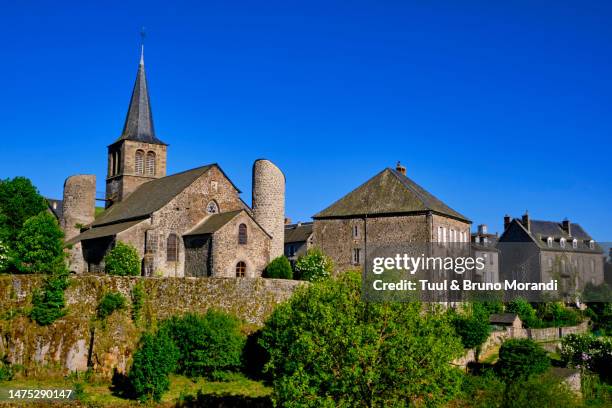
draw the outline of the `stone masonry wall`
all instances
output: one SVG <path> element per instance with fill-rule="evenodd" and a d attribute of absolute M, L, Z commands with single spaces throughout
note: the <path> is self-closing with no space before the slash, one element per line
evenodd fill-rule
<path fill-rule="evenodd" d="M 0 321 L 0 358 L 6 357 L 9 363 L 22 365 L 25 375 L 49 374 L 54 373 L 64 375 L 71 371 L 84 371 L 89 367 L 102 376 L 110 377 L 115 369 L 120 372 L 125 372 L 144 328 L 172 315 L 179 315 L 188 312 L 204 312 L 212 307 L 235 315 L 247 323 L 245 329 L 250 332 L 261 325 L 278 304 L 288 299 L 296 288 L 306 283 L 297 281 L 264 279 L 184 278 L 142 278 L 95 276 L 85 276 L 73 277 L 66 293 L 68 314 L 47 327 L 39 326 L 24 315 L 30 307 L 33 290 L 42 284 L 42 276 L 22 275 L 0 275 L 0 310 L 2 314 Z M 103 294 L 109 291 L 120 291 L 128 300 L 128 310 L 113 313 L 103 325 L 95 320 L 96 308 Z M 143 282 L 146 294 L 140 326 L 135 325 L 130 316 L 130 291 L 139 280 Z"/>
<path fill-rule="evenodd" d="M 80 233 L 80 227 L 90 224 L 94 221 L 95 215 L 96 175 L 74 175 L 65 180 L 63 194 L 63 213 L 61 226 L 65 234 L 66 242 Z M 82 254 L 81 244 L 78 243 L 71 248 L 67 249 L 68 259 L 68 263 L 70 270 L 80 272 L 85 270 L 85 263 Z"/>
<path fill-rule="evenodd" d="M 270 161 L 261 159 L 256 161 L 253 166 L 252 199 L 253 214 L 255 219 L 272 237 L 272 241 L 270 247 L 270 254 L 271 260 L 284 254 L 285 205 L 285 177 L 281 170 Z"/>

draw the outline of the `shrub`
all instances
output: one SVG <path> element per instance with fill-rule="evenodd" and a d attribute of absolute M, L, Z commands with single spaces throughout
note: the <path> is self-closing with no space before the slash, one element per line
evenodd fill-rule
<path fill-rule="evenodd" d="M 7 244 L 0 239 L 0 273 L 6 271 L 11 263 L 11 259 L 9 253 L 9 248 L 8 244 Z"/>
<path fill-rule="evenodd" d="M 547 355 L 546 351 L 533 341 L 529 339 L 511 339 L 504 342 L 500 348 L 499 353 L 499 359 L 496 365 L 498 372 L 503 379 L 513 381 L 527 379 L 534 375 L 543 373 L 550 367 L 550 360 Z"/>
<path fill-rule="evenodd" d="M 115 311 L 125 309 L 126 305 L 126 299 L 121 293 L 117 292 L 108 292 L 103 296 L 98 305 L 97 310 L 97 316 L 100 320 L 104 320 L 109 316 Z"/>
<path fill-rule="evenodd" d="M 543 326 L 556 327 L 573 326 L 578 324 L 583 320 L 581 315 L 578 311 L 565 307 L 562 303 L 556 302 L 551 303 L 543 303 L 539 304 L 538 312 L 539 316 L 542 320 Z"/>
<path fill-rule="evenodd" d="M 460 372 L 449 363 L 464 352 L 460 342 L 454 334 L 446 314 L 436 310 L 424 314 L 420 303 L 383 302 L 379 303 L 361 301 L 361 278 L 359 273 L 348 272 L 335 279 L 329 279 L 298 289 L 290 299 L 276 308 L 263 329 L 260 343 L 271 355 L 265 369 L 272 376 L 274 388 L 273 397 L 277 406 L 331 407 L 340 406 L 402 406 L 417 402 L 424 406 L 438 406 L 458 392 Z"/>
<path fill-rule="evenodd" d="M 279 279 L 291 279 L 293 275 L 291 265 L 288 259 L 284 255 L 274 259 L 269 263 L 264 272 L 264 277 L 268 278 Z"/>
<path fill-rule="evenodd" d="M 0 211 L 3 215 L 2 219 L 3 229 L 7 234 L 8 242 L 13 242 L 17 237 L 17 235 L 27 219 L 47 211 L 48 205 L 46 201 L 38 192 L 29 179 L 22 177 L 16 177 L 11 180 L 7 179 L 0 181 Z"/>
<path fill-rule="evenodd" d="M 59 226 L 54 216 L 47 212 L 43 212 L 27 220 L 24 224 L 18 235 L 15 245 L 15 260 L 17 269 L 23 273 L 51 273 L 60 272 L 66 269 L 63 239 L 64 235 Z"/>
<path fill-rule="evenodd" d="M 142 309 L 146 294 L 142 282 L 138 282 L 131 290 L 132 310 L 131 314 L 133 322 L 137 322 L 140 320 Z"/>
<path fill-rule="evenodd" d="M 542 326 L 540 319 L 536 316 L 536 312 L 532 305 L 524 299 L 518 298 L 507 304 L 506 309 L 507 313 L 514 313 L 518 314 L 523 323 L 524 327 L 536 328 Z"/>
<path fill-rule="evenodd" d="M 134 354 L 133 361 L 128 377 L 131 386 L 136 397 L 141 401 L 153 400 L 159 402 L 163 393 L 169 389 L 169 374 L 175 370 L 179 353 L 178 349 L 170 337 L 163 330 L 155 334 L 146 333 L 142 336 L 139 348 Z"/>
<path fill-rule="evenodd" d="M 464 348 L 473 348 L 481 345 L 488 338 L 490 331 L 490 326 L 488 322 L 488 315 L 486 321 L 482 316 L 474 315 L 468 316 L 456 315 L 452 320 L 453 327 L 461 339 Z"/>
<path fill-rule="evenodd" d="M 30 318 L 35 321 L 40 325 L 49 325 L 59 318 L 65 315 L 65 303 L 64 292 L 69 284 L 68 272 L 65 270 L 49 275 L 44 281 L 42 289 L 38 289 L 34 291 L 32 301 L 33 308 L 30 313 Z"/>
<path fill-rule="evenodd" d="M 561 379 L 550 374 L 546 374 L 538 376 L 530 377 L 529 379 L 508 384 L 505 392 L 503 408 L 522 408 L 527 407 L 550 408 L 574 408 L 582 407 L 582 405 L 575 395 Z"/>
<path fill-rule="evenodd" d="M 318 248 L 313 248 L 308 250 L 306 254 L 299 257 L 295 265 L 295 269 L 298 279 L 313 282 L 324 280 L 330 277 L 333 271 L 333 261 Z"/>
<path fill-rule="evenodd" d="M 163 322 L 160 330 L 165 331 L 173 340 L 180 351 L 180 356 L 178 362 L 178 371 L 190 377 L 204 376 L 209 378 L 216 371 L 238 369 L 241 365 L 241 357 L 246 338 L 240 331 L 240 321 L 236 318 L 225 313 L 209 309 L 204 315 L 192 314 L 187 314 L 181 317 L 173 317 Z"/>
<path fill-rule="evenodd" d="M 141 262 L 137 250 L 132 246 L 119 241 L 116 246 L 105 256 L 104 260 L 106 273 L 111 275 L 130 276 L 138 276 L 141 272 Z"/>
<path fill-rule="evenodd" d="M 571 334 L 562 338 L 561 343 L 561 358 L 568 366 L 585 368 L 597 373 L 604 379 L 612 378 L 612 337 L 596 337 L 590 334 Z"/>

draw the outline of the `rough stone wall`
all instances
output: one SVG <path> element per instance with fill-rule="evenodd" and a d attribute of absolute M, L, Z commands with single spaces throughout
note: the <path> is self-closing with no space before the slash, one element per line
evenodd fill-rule
<path fill-rule="evenodd" d="M 272 241 L 270 247 L 270 257 L 273 259 L 282 255 L 284 251 L 285 205 L 285 177 L 281 170 L 271 162 L 267 160 L 261 159 L 256 161 L 253 166 L 252 195 L 252 207 L 255 220 L 272 236 Z"/>
<path fill-rule="evenodd" d="M 553 278 L 554 274 L 558 276 L 561 271 L 559 270 L 561 261 L 565 262 L 566 271 L 571 275 L 576 275 L 576 285 L 578 290 L 582 290 L 588 282 L 598 285 L 604 282 L 604 259 L 602 254 L 595 254 L 566 251 L 568 252 L 552 251 L 541 251 L 540 258 L 540 262 L 542 273 L 542 281 L 547 281 Z M 567 244 L 571 246 L 571 242 Z M 551 263 L 554 266 L 550 267 Z"/>
<path fill-rule="evenodd" d="M 66 242 L 80 233 L 80 228 L 93 222 L 95 217 L 96 175 L 76 175 L 67 178 L 64 184 L 63 197 L 63 207 L 62 228 L 65 234 Z M 68 249 L 68 261 L 69 269 L 76 272 L 82 272 L 85 268 L 85 262 L 83 257 L 80 243 Z"/>
<path fill-rule="evenodd" d="M 469 242 L 470 238 L 470 224 L 463 221 L 460 221 L 452 218 L 446 217 L 440 215 L 434 214 L 432 217 L 432 224 L 431 239 L 427 242 L 442 242 L 442 238 L 438 236 L 439 232 L 439 227 L 445 227 L 447 232 L 447 242 L 453 242 L 448 237 L 450 230 L 456 230 L 458 238 L 455 242 L 459 242 L 459 232 L 464 232 L 467 239 L 468 240 L 464 242 Z"/>
<path fill-rule="evenodd" d="M 41 285 L 43 277 L 35 275 L 7 275 L 0 277 L 0 310 L 3 314 L 0 324 L 0 357 L 6 357 L 9 363 L 23 365 L 25 375 L 47 374 L 51 372 L 66 374 L 70 371 L 85 371 L 90 365 L 97 374 L 111 378 L 114 369 L 122 373 L 129 367 L 130 361 L 144 327 L 167 317 L 192 312 L 202 313 L 212 307 L 235 315 L 247 323 L 245 329 L 250 331 L 260 327 L 276 306 L 290 297 L 294 290 L 305 283 L 298 281 L 265 279 L 187 278 L 142 278 L 95 276 L 81 276 L 74 278 L 66 293 L 68 314 L 49 326 L 41 327 L 30 321 L 22 312 L 31 306 L 32 291 Z M 103 325 L 94 319 L 99 301 L 107 291 L 120 291 L 128 300 L 128 310 L 113 313 Z M 143 282 L 146 294 L 140 325 L 136 326 L 130 316 L 130 291 L 138 281 Z"/>
<path fill-rule="evenodd" d="M 236 277 L 236 264 L 240 261 L 246 262 L 246 272 L 245 276 L 251 278 L 260 276 L 270 260 L 270 238 L 247 214 L 243 212 L 213 234 L 213 250 L 212 248 L 213 270 L 214 276 L 223 277 Z M 247 227 L 247 245 L 238 244 L 238 228 L 243 222 Z"/>

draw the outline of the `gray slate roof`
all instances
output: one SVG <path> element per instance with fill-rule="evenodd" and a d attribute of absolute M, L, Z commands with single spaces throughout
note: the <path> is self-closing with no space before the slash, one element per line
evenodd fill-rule
<path fill-rule="evenodd" d="M 191 235 L 197 235 L 210 234 L 215 232 L 225 225 L 233 219 L 240 213 L 246 210 L 239 210 L 228 212 L 215 214 L 210 216 L 200 224 L 184 235 L 186 236 Z"/>
<path fill-rule="evenodd" d="M 54 199 L 48 198 L 46 198 L 46 199 L 48 203 L 49 209 L 55 216 L 58 220 L 62 220 L 63 216 L 63 200 Z"/>
<path fill-rule="evenodd" d="M 515 223 L 526 232 L 529 236 L 541 249 L 548 250 L 552 250 L 576 252 L 585 252 L 602 253 L 603 249 L 596 242 L 592 250 L 589 246 L 589 242 L 593 239 L 578 223 L 571 223 L 571 237 L 562 227 L 563 224 L 551 221 L 530 220 L 530 232 L 525 228 L 520 219 L 515 219 L 511 222 Z M 560 239 L 565 237 L 566 243 L 564 248 L 561 248 Z M 548 236 L 553 238 L 552 246 L 548 246 L 547 240 Z M 572 241 L 575 237 L 577 241 L 577 248 L 573 248 Z"/>
<path fill-rule="evenodd" d="M 411 213 L 425 213 L 430 211 L 435 213 L 471 223 L 469 219 L 451 208 L 409 178 L 394 169 L 387 168 L 327 208 L 315 215 L 313 219 L 340 218 L 347 218 L 355 216 L 400 214 Z"/>
<path fill-rule="evenodd" d="M 83 232 L 77 236 L 68 241 L 67 244 L 74 244 L 80 241 L 104 237 L 111 236 L 115 235 L 143 221 L 141 220 L 134 220 L 121 223 L 113 224 L 89 229 Z"/>
<path fill-rule="evenodd" d="M 218 166 L 215 164 L 211 164 L 147 182 L 141 185 L 124 200 L 113 205 L 98 217 L 93 223 L 93 227 L 130 220 L 141 218 L 145 218 L 161 208 L 182 191 L 197 179 L 213 167 Z"/>
<path fill-rule="evenodd" d="M 313 225 L 314 224 L 311 222 L 306 223 L 285 225 L 285 234 L 284 243 L 306 242 L 313 232 Z"/>
<path fill-rule="evenodd" d="M 490 315 L 489 320 L 490 323 L 494 324 L 498 323 L 507 324 L 512 324 L 514 321 L 518 316 L 517 314 L 511 313 L 501 313 L 499 314 L 494 314 Z"/>
<path fill-rule="evenodd" d="M 119 140 L 129 140 L 155 144 L 160 144 L 165 145 L 165 143 L 158 139 L 155 134 L 147 82 L 144 65 L 144 59 L 141 57 L 133 90 L 123 130 Z"/>

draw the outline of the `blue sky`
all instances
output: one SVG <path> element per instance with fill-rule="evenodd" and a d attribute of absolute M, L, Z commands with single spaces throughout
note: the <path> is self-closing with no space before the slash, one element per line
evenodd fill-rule
<path fill-rule="evenodd" d="M 77 2 L 3 2 L 0 18 L 0 100 L 0 177 L 28 176 L 46 196 L 60 197 L 64 178 L 75 173 L 97 174 L 99 191 L 104 191 L 106 148 L 120 134 L 137 69 L 140 26 L 147 28 L 145 57 L 157 135 L 169 144 L 169 173 L 217 161 L 243 191 L 243 198 L 250 203 L 251 165 L 255 159 L 265 157 L 277 163 L 287 176 L 287 214 L 294 220 L 306 220 L 384 168 L 400 160 L 414 180 L 476 223 L 488 223 L 490 231 L 500 230 L 504 213 L 519 217 L 527 208 L 534 219 L 578 221 L 599 241 L 612 241 L 611 143 L 612 125 L 612 2 L 532 2 L 401 1 L 215 2 L 105 2 L 95 6 Z"/>

